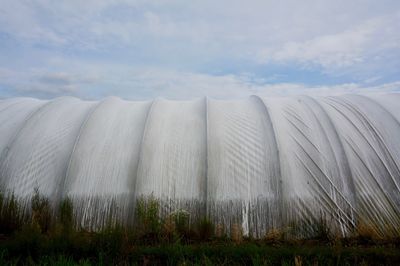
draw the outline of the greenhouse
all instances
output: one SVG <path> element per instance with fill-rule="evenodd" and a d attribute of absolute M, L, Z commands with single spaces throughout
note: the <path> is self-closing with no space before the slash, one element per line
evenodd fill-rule
<path fill-rule="evenodd" d="M 229 229 L 234 225 L 240 225 L 245 235 L 260 236 L 274 228 L 286 228 L 301 224 L 298 234 L 307 235 L 307 228 L 322 218 L 335 231 L 344 236 L 360 223 L 371 225 L 380 235 L 399 234 L 400 222 L 400 94 L 380 95 L 349 95 L 330 97 L 311 97 L 307 96 L 272 98 L 254 96 L 238 100 L 218 100 L 207 98 L 185 101 L 158 99 L 151 101 L 128 101 L 113 97 L 98 101 L 85 101 L 70 97 L 64 97 L 51 100 L 41 100 L 29 98 L 14 98 L 0 101 L 0 185 L 3 193 L 12 193 L 20 199 L 30 199 L 36 189 L 54 205 L 66 197 L 74 201 L 76 222 L 83 227 L 94 229 L 101 227 L 109 219 L 126 224 L 134 222 L 136 201 L 143 198 L 154 198 L 161 203 L 161 216 L 180 211 L 188 212 L 192 220 L 205 216 Z"/>

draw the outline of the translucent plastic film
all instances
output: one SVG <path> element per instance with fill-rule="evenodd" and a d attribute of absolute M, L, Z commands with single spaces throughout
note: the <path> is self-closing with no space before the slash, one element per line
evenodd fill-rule
<path fill-rule="evenodd" d="M 400 94 L 371 96 L 353 95 L 314 98 L 306 96 L 279 98 L 263 98 L 256 96 L 234 101 L 206 99 L 187 101 L 173 101 L 161 99 L 145 102 L 124 101 L 118 98 L 108 98 L 99 102 L 89 102 L 71 98 L 61 98 L 49 101 L 19 98 L 0 100 L 0 184 L 3 191 L 14 192 L 18 197 L 29 198 L 36 188 L 54 202 L 67 197 L 73 200 L 77 218 L 83 227 L 98 228 L 111 220 L 129 224 L 134 221 L 135 206 L 140 198 L 153 198 L 161 203 L 161 216 L 180 210 L 188 212 L 193 219 L 206 216 L 227 230 L 239 226 L 245 234 L 261 237 L 273 229 L 289 230 L 297 236 L 310 236 L 316 232 L 315 226 L 325 220 L 334 233 L 348 235 L 358 226 L 367 225 L 380 235 L 400 235 Z"/>

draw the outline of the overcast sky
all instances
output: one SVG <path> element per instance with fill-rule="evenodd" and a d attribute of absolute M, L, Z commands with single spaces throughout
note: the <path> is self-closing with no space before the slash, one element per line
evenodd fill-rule
<path fill-rule="evenodd" d="M 188 99 L 205 96 L 217 98 L 237 98 L 249 95 L 331 94 L 400 91 L 400 1 L 370 0 L 321 0 L 237 1 L 233 0 L 221 1 L 169 1 L 159 0 L 127 1 L 81 0 L 56 1 L 44 0 L 29 1 L 17 0 L 0 0 L 0 97 L 28 96 L 47 98 L 70 95 L 86 99 L 97 99 L 112 95 L 128 99 L 148 99 L 159 97 L 174 99 Z"/>

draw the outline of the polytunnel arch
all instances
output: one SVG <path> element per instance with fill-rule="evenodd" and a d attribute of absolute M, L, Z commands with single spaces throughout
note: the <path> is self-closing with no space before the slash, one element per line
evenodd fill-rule
<path fill-rule="evenodd" d="M 382 137 L 389 141 L 388 136 L 380 136 L 380 130 L 376 125 L 380 124 L 381 129 L 388 127 L 396 126 L 392 128 L 393 134 L 398 135 L 395 131 L 399 130 L 396 125 L 399 123 L 390 116 L 375 115 L 371 110 L 376 111 L 377 106 L 371 101 L 363 97 L 346 95 L 342 97 L 330 97 L 324 98 L 322 102 L 330 114 L 338 129 L 341 135 L 351 170 L 355 187 L 356 206 L 359 222 L 371 224 L 378 233 L 383 234 L 382 228 L 386 227 L 398 233 L 399 223 L 399 197 L 399 192 L 392 192 L 395 188 L 391 179 L 390 171 L 387 167 L 385 160 L 388 159 L 385 155 L 388 147 L 380 142 Z M 391 143 L 396 150 L 399 144 L 395 138 Z M 365 105 L 365 101 L 369 103 L 370 112 L 360 106 Z M 379 110 L 385 114 L 386 110 Z"/>
<path fill-rule="evenodd" d="M 280 227 L 280 219 L 281 213 L 280 176 L 279 172 L 280 166 L 278 153 L 274 137 L 274 132 L 264 107 L 254 96 L 244 100 L 234 100 L 230 101 L 212 100 L 208 102 L 208 172 L 207 176 L 208 184 L 207 196 L 208 212 L 216 224 L 223 224 L 228 229 L 238 225 L 242 227 L 245 234 L 263 235 L 268 228 Z"/>
<path fill-rule="evenodd" d="M 332 227 L 344 234 L 350 231 L 355 222 L 353 214 L 354 210 L 351 195 L 348 191 L 351 187 L 351 177 L 347 176 L 349 172 L 342 165 L 337 163 L 338 159 L 345 161 L 339 139 L 335 136 L 336 128 L 330 124 L 329 117 L 324 117 L 323 121 L 319 121 L 325 113 L 305 97 L 288 97 L 279 99 L 267 98 L 263 99 L 269 109 L 276 132 L 278 146 L 280 151 L 283 195 L 283 224 L 302 223 L 306 225 L 300 227 L 305 230 L 299 233 L 306 235 L 310 234 L 309 230 L 313 230 L 312 225 L 318 223 L 322 217 L 330 222 Z M 327 131 L 331 132 L 328 138 Z"/>
<path fill-rule="evenodd" d="M 0 115 L 1 113 L 0 120 L 0 165 L 3 158 L 7 152 L 13 140 L 17 133 L 23 126 L 28 117 L 40 106 L 43 102 L 33 99 L 24 99 L 16 98 L 18 99 L 3 100 L 0 105 L 1 106 Z M 12 115 L 13 119 L 8 118 Z"/>
<path fill-rule="evenodd" d="M 42 105 L 29 115 L 10 142 L 9 149 L 2 159 L 0 171 L 4 177 L 3 181 L 5 191 L 12 191 L 17 196 L 24 198 L 29 197 L 33 192 L 37 188 L 40 193 L 50 198 L 52 202 L 56 202 L 61 195 L 60 189 L 66 170 L 68 158 L 72 149 L 72 145 L 82 121 L 82 116 L 89 110 L 91 103 L 81 101 L 75 98 L 69 97 L 63 97 L 46 103 Z"/>
<path fill-rule="evenodd" d="M 88 117 L 80 132 L 70 159 L 69 168 L 64 190 L 65 196 L 71 198 L 77 207 L 77 216 L 81 225 L 93 228 L 101 227 L 107 223 L 109 218 L 122 220 L 125 224 L 130 221 L 132 213 L 136 178 L 141 143 L 146 119 L 151 103 L 147 102 L 128 102 L 115 97 L 110 97 L 98 104 Z"/>
<path fill-rule="evenodd" d="M 203 212 L 205 203 L 206 157 L 206 138 L 205 103 L 203 99 L 177 102 L 158 98 L 152 105 L 151 110 L 147 119 L 142 142 L 136 184 L 136 198 L 156 197 L 168 203 L 162 206 L 162 212 L 172 212 L 181 208 L 189 209 L 195 216 L 199 216 Z"/>

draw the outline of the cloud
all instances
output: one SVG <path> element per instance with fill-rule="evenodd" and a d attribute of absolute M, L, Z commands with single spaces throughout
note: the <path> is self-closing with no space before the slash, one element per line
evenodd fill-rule
<path fill-rule="evenodd" d="M 302 42 L 291 42 L 285 43 L 282 47 L 275 49 L 266 49 L 261 56 L 266 61 L 270 60 L 282 63 L 293 61 L 303 64 L 317 64 L 327 68 L 330 67 L 346 67 L 363 61 L 362 53 L 372 29 L 368 27 L 362 27 L 357 29 L 351 30 L 336 34 L 319 36 L 310 40 Z"/>
<path fill-rule="evenodd" d="M 55 72 L 51 73 L 46 73 L 42 75 L 37 77 L 37 81 L 42 84 L 55 85 L 61 86 L 75 84 L 91 84 L 97 81 L 99 77 L 80 75 L 82 74 L 71 74 L 63 72 Z"/>
<path fill-rule="evenodd" d="M 400 23 L 400 17 L 397 13 L 395 17 L 375 18 L 362 23 L 362 24 L 335 34 L 321 35 L 305 41 L 299 42 L 290 41 L 280 47 L 263 49 L 260 55 L 261 60 L 266 62 L 271 61 L 279 63 L 288 63 L 293 62 L 308 67 L 317 65 L 329 70 L 352 67 L 358 64 L 364 64 L 368 61 L 375 60 L 380 53 L 396 50 L 400 48 L 399 33 L 394 33 L 395 29 Z M 398 56 L 399 51 L 394 51 L 394 56 Z"/>
<path fill-rule="evenodd" d="M 348 91 L 396 83 L 400 74 L 400 32 L 397 28 L 400 23 L 400 2 L 390 0 L 318 1 L 308 0 L 260 1 L 256 0 L 245 3 L 239 0 L 223 1 L 193 1 L 171 0 L 167 1 L 121 0 L 56 1 L 44 0 L 23 1 L 4 0 L 0 8 L 0 69 L 0 95 L 10 92 L 19 95 L 37 95 L 41 97 L 53 97 L 59 95 L 74 95 L 85 98 L 98 98 L 110 95 L 119 95 L 125 98 L 151 98 L 159 96 L 174 98 L 197 97 L 208 95 L 215 97 L 239 97 L 259 92 L 271 94 L 312 92 L 317 90 Z"/>
<path fill-rule="evenodd" d="M 232 99 L 247 97 L 254 94 L 265 96 L 279 96 L 305 94 L 310 95 L 336 95 L 350 93 L 373 93 L 400 92 L 400 82 L 383 83 L 377 86 L 353 83 L 346 83 L 334 85 L 311 86 L 306 84 L 285 82 L 277 83 L 270 83 L 275 77 L 260 79 L 250 73 L 244 73 L 236 75 L 231 74 L 215 75 L 150 67 L 133 67 L 117 64 L 93 64 L 89 62 L 68 60 L 68 59 L 59 58 L 52 61 L 52 68 L 57 69 L 69 68 L 69 72 L 50 72 L 45 69 L 37 69 L 24 73 L 0 68 L 0 77 L 3 77 L 0 86 L 8 87 L 16 95 L 32 96 L 42 98 L 51 98 L 66 95 L 87 99 L 101 99 L 105 97 L 117 95 L 125 99 L 136 100 L 146 100 L 160 97 L 181 100 L 205 97 L 221 99 L 228 98 Z"/>
<path fill-rule="evenodd" d="M 26 71 L 24 72 L 1 68 L 0 71 L 0 87 L 4 87 L 16 95 L 24 95 L 45 98 L 50 98 L 65 95 L 80 96 L 83 91 L 84 93 L 84 88 L 93 84 L 97 81 L 96 77 L 88 75 L 82 75 L 78 73 L 54 72 L 49 72 L 43 69 L 35 69 L 31 71 Z"/>

